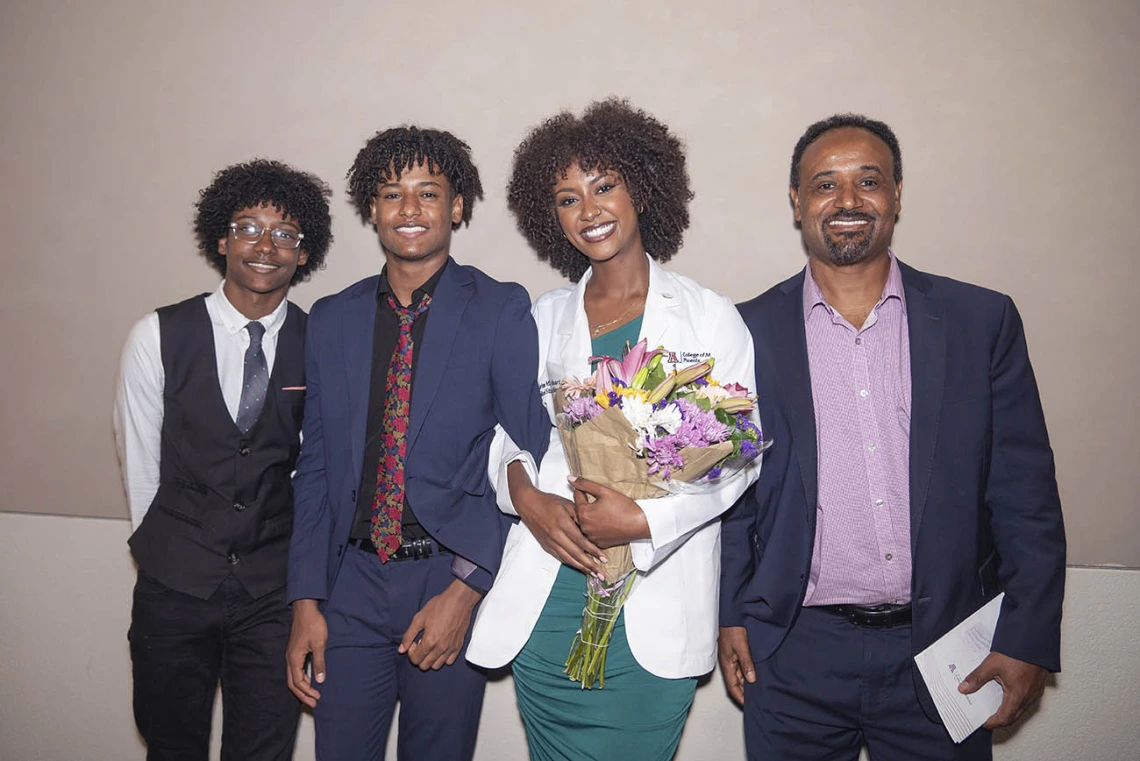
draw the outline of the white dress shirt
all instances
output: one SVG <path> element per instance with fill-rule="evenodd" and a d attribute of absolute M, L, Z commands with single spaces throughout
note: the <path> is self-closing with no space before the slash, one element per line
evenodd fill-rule
<path fill-rule="evenodd" d="M 157 312 L 151 312 L 138 321 L 131 330 L 123 351 L 113 411 L 113 424 L 116 446 L 129 505 L 133 530 L 140 525 L 158 489 L 160 477 L 161 434 L 164 415 L 163 399 L 165 378 L 161 352 L 160 322 Z M 232 419 L 236 420 L 244 374 L 244 358 L 250 339 L 246 326 L 250 321 L 229 302 L 223 291 L 224 281 L 204 301 L 212 326 L 218 376 L 224 401 Z M 287 315 L 287 301 L 283 300 L 273 312 L 258 321 L 265 327 L 262 346 L 269 374 L 273 371 L 278 335 Z"/>

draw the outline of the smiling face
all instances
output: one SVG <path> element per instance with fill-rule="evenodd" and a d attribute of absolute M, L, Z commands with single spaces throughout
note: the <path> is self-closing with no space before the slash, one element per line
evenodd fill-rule
<path fill-rule="evenodd" d="M 272 204 L 240 209 L 231 216 L 231 223 L 254 223 L 264 231 L 256 242 L 240 241 L 233 231 L 218 241 L 218 253 L 226 258 L 226 295 L 236 307 L 239 302 L 249 297 L 255 298 L 272 295 L 284 297 L 298 267 L 306 262 L 308 257 L 303 248 L 292 249 L 275 246 L 271 232 L 275 228 L 297 235 L 303 232 L 296 221 L 274 208 Z"/>
<path fill-rule="evenodd" d="M 855 127 L 845 127 L 824 133 L 806 149 L 800 163 L 800 187 L 790 189 L 796 221 L 801 223 L 803 239 L 810 255 L 838 266 L 847 266 L 887 255 L 896 218 L 901 209 L 902 183 L 893 181 L 893 157 L 887 144 L 871 132 Z"/>
<path fill-rule="evenodd" d="M 644 257 L 645 253 L 638 222 L 638 214 L 628 188 L 620 175 L 612 171 L 584 170 L 576 163 L 565 170 L 565 177 L 556 177 L 553 193 L 556 212 L 562 231 L 573 246 L 594 264 L 607 261 L 623 255 Z"/>
<path fill-rule="evenodd" d="M 404 168 L 398 179 L 393 171 L 388 172 L 390 179 L 379 183 L 376 196 L 371 203 L 371 220 L 376 228 L 381 246 L 386 256 L 410 262 L 448 256 L 452 230 L 462 219 L 464 197 L 453 194 L 446 176 L 441 173 L 431 171 L 426 162 L 419 165 Z"/>

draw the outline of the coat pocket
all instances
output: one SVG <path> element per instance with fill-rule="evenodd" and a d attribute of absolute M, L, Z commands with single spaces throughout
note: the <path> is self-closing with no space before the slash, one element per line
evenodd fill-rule
<path fill-rule="evenodd" d="M 1000 591 L 1000 583 L 998 575 L 998 570 L 999 558 L 996 550 L 992 550 L 989 554 L 982 562 L 979 566 L 977 573 L 983 597 L 987 599 L 996 595 Z"/>
<path fill-rule="evenodd" d="M 193 526 L 197 528 L 201 528 L 203 524 L 201 520 L 181 511 L 160 504 L 155 506 L 159 511 L 173 519 L 186 524 Z"/>

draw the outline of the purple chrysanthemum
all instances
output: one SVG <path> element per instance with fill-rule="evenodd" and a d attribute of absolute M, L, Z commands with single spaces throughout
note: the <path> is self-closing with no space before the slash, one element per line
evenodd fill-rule
<path fill-rule="evenodd" d="M 685 446 L 704 447 L 727 440 L 731 434 L 731 429 L 717 420 L 714 413 L 705 410 L 695 403 L 686 399 L 680 399 L 676 402 L 681 412 L 683 422 L 676 435 L 683 440 Z"/>
<path fill-rule="evenodd" d="M 671 476 L 673 470 L 683 469 L 685 463 L 679 452 L 682 447 L 678 441 L 676 435 L 669 435 L 647 442 L 646 449 L 646 456 L 649 474 L 658 474 L 667 481 Z"/>
<path fill-rule="evenodd" d="M 602 412 L 603 410 L 594 398 L 585 396 L 578 396 L 570 399 L 567 403 L 565 410 L 573 425 L 578 425 L 591 419 Z"/>

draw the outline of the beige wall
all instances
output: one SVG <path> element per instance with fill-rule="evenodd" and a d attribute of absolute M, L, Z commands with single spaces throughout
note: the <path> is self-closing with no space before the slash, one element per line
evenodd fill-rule
<path fill-rule="evenodd" d="M 799 269 L 803 259 L 785 194 L 788 153 L 805 124 L 836 111 L 857 109 L 890 121 L 902 138 L 907 180 L 896 248 L 912 264 L 1010 292 L 1023 311 L 1057 455 L 1074 562 L 1140 565 L 1137 373 L 1140 345 L 1130 327 L 1138 269 L 1134 214 L 1140 203 L 1135 135 L 1140 133 L 1140 6 L 1134 0 L 925 3 L 861 2 L 837 7 L 798 2 L 612 2 L 587 6 L 522 2 L 322 3 L 291 0 L 253 7 L 224 2 L 15 2 L 0 6 L 0 103 L 0 222 L 8 252 L 0 292 L 0 336 L 7 388 L 0 477 L 3 510 L 126 517 L 110 439 L 109 410 L 119 350 L 131 323 L 151 308 L 214 286 L 214 277 L 191 247 L 191 204 L 216 168 L 257 155 L 279 157 L 323 176 L 335 187 L 335 244 L 328 269 L 293 295 L 303 305 L 378 269 L 378 246 L 348 211 L 341 177 L 363 140 L 378 128 L 411 121 L 451 128 L 473 145 L 489 194 L 454 249 L 459 258 L 540 292 L 561 281 L 531 256 L 506 213 L 502 189 L 512 149 L 528 126 L 557 109 L 611 94 L 627 95 L 671 124 L 687 143 L 694 187 L 693 226 L 674 267 L 740 300 Z"/>
<path fill-rule="evenodd" d="M 130 703 L 131 677 L 126 635 L 135 570 L 123 551 L 129 528 L 126 522 L 79 518 L 0 514 L 0 699 L 0 760 L 12 761 L 142 761 L 146 754 L 133 726 Z M 1063 671 L 1046 694 L 1038 712 L 995 748 L 996 761 L 1133 761 L 1140 757 L 1140 724 L 1136 720 L 1140 689 L 1140 571 L 1070 568 L 1062 644 Z M 726 697 L 718 674 L 699 688 L 676 761 L 743 760 L 740 713 Z M 521 761 L 526 758 L 525 742 L 509 676 L 488 687 L 475 761 Z M 314 760 L 312 722 L 307 715 L 302 719 L 296 761 Z"/>

